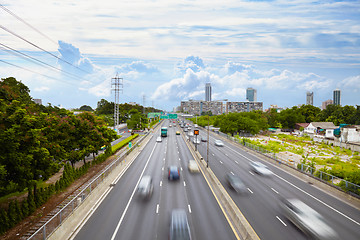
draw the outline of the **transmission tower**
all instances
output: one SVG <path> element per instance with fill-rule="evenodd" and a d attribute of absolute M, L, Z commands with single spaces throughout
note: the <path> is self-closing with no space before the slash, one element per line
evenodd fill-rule
<path fill-rule="evenodd" d="M 115 78 L 112 78 L 111 85 L 112 85 L 112 89 L 115 93 L 114 110 L 114 130 L 117 131 L 117 128 L 119 124 L 119 106 L 120 92 L 123 93 L 123 78 L 118 77 L 118 75 L 117 73 Z"/>
<path fill-rule="evenodd" d="M 147 95 L 143 94 L 143 113 L 145 116 L 145 108 L 146 96 Z"/>

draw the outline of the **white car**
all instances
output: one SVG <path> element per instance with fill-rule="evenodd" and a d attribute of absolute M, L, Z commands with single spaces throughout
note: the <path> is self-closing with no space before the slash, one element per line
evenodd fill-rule
<path fill-rule="evenodd" d="M 222 146 L 220 147 L 224 146 L 224 144 L 221 140 L 215 140 L 215 146 Z"/>
<path fill-rule="evenodd" d="M 162 142 L 162 139 L 160 135 L 158 138 L 157 136 L 156 142 Z"/>
<path fill-rule="evenodd" d="M 201 142 L 200 138 L 194 138 L 193 141 L 194 144 L 200 144 Z"/>
<path fill-rule="evenodd" d="M 321 215 L 313 209 L 301 201 L 297 199 L 282 199 L 280 207 L 285 217 L 290 221 L 298 228 L 302 231 L 311 239 L 327 239 L 325 240 L 334 239 L 339 239 L 339 237 L 335 231 L 331 227 L 327 225 L 325 221 Z"/>
<path fill-rule="evenodd" d="M 271 170 L 268 169 L 268 167 L 260 162 L 251 162 L 250 164 L 251 168 L 254 172 L 259 174 L 261 175 L 268 176 L 273 174 Z"/>
<path fill-rule="evenodd" d="M 200 171 L 198 166 L 195 160 L 189 160 L 188 164 L 188 168 L 190 172 L 198 172 Z"/>

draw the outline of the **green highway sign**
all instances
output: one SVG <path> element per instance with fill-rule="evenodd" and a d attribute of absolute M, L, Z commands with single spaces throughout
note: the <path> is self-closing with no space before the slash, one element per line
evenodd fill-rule
<path fill-rule="evenodd" d="M 168 119 L 168 116 L 164 115 L 160 116 L 160 119 Z"/>
<path fill-rule="evenodd" d="M 148 113 L 148 118 L 152 118 L 159 117 L 161 114 L 162 116 L 162 113 L 156 112 L 150 112 L 152 113 Z"/>
<path fill-rule="evenodd" d="M 171 119 L 177 119 L 177 114 L 168 114 L 168 118 Z"/>

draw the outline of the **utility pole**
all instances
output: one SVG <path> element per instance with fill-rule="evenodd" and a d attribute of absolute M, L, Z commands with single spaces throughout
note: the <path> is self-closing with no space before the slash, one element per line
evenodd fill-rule
<path fill-rule="evenodd" d="M 146 96 L 147 95 L 143 94 L 143 113 L 145 116 L 145 106 Z"/>
<path fill-rule="evenodd" d="M 114 110 L 114 129 L 117 133 L 118 131 L 118 129 L 117 128 L 119 124 L 119 105 L 120 91 L 123 92 L 123 78 L 118 77 L 118 74 L 116 74 L 116 77 L 111 79 L 113 80 L 111 82 L 112 87 L 112 91 L 116 92 L 115 93 Z"/>

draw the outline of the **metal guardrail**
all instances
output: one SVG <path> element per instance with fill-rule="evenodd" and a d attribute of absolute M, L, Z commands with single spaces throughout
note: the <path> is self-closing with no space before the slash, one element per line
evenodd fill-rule
<path fill-rule="evenodd" d="M 125 163 L 124 159 L 134 148 L 138 146 L 149 133 L 146 133 L 134 144 L 132 148 L 127 151 L 122 153 L 118 158 L 109 165 L 89 183 L 76 195 L 66 204 L 64 204 L 58 212 L 47 221 L 43 223 L 43 224 L 35 233 L 31 235 L 28 239 L 35 239 L 33 240 L 41 239 L 45 240 L 49 235 L 59 227 L 62 223 L 75 209 L 81 205 L 81 204 L 92 192 L 119 164 Z"/>
<path fill-rule="evenodd" d="M 358 197 L 360 197 L 358 193 L 360 190 L 360 186 L 358 185 L 343 179 L 322 171 L 302 163 L 296 164 L 295 161 L 290 161 L 281 157 L 275 153 L 269 151 L 261 147 L 239 139 L 220 132 L 213 132 L 234 142 L 238 143 L 259 153 L 273 159 L 279 163 L 284 164 L 288 166 L 296 169 L 306 174 L 310 174 L 313 177 L 319 179 L 332 185 L 336 187 L 340 187 L 342 189 L 346 191 L 350 191 L 350 192 Z"/>

